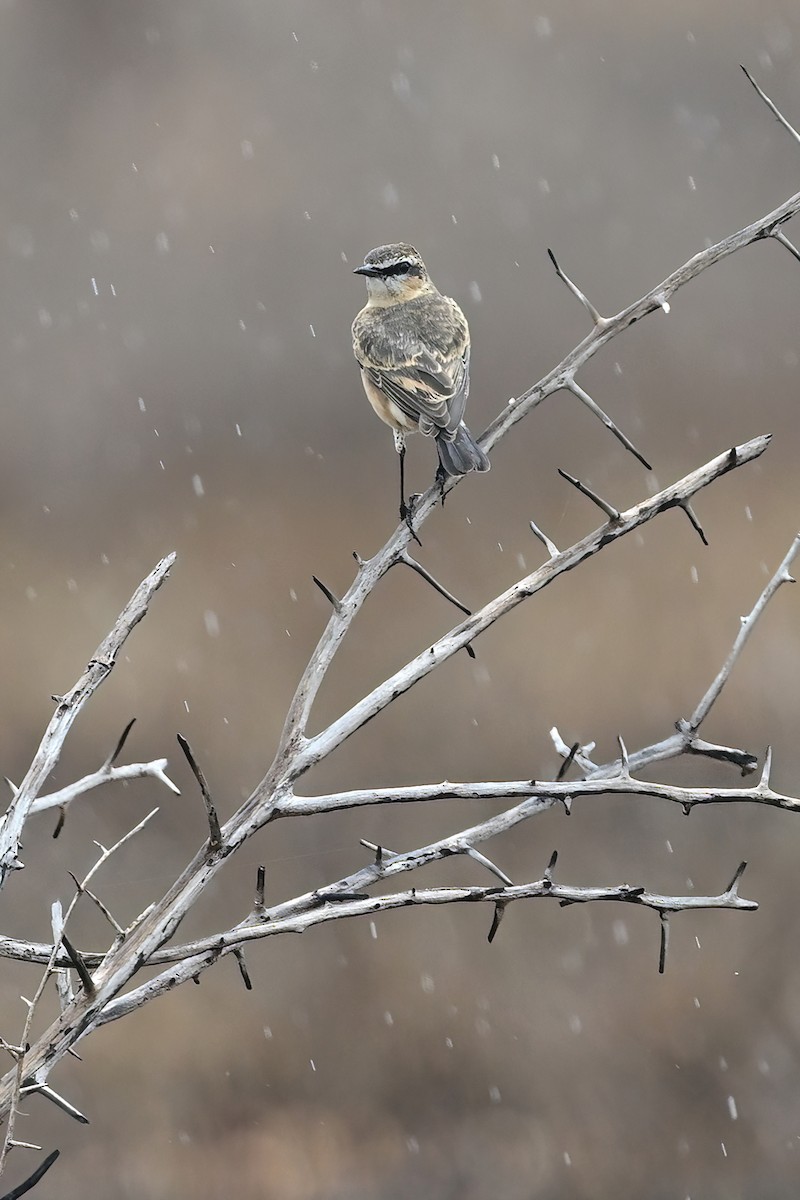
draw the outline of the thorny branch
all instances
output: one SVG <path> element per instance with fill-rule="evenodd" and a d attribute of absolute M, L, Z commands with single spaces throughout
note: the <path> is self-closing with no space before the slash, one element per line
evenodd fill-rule
<path fill-rule="evenodd" d="M 15 792 L 11 803 L 0 824 L 0 888 L 5 883 L 8 873 L 21 867 L 18 855 L 22 829 L 39 792 L 58 762 L 65 739 L 73 723 L 85 705 L 112 670 L 118 653 L 133 629 L 146 614 L 153 596 L 166 578 L 175 560 L 174 553 L 162 559 L 136 590 L 118 618 L 114 626 L 92 655 L 84 672 L 70 690 L 62 696 L 55 696 L 56 709 L 28 772 Z"/>
<path fill-rule="evenodd" d="M 17 1063 L 0 1084 L 0 1113 L 16 1114 L 19 1096 L 34 1088 L 68 1109 L 72 1108 L 45 1083 L 54 1066 L 82 1037 L 197 974 L 227 953 L 240 953 L 243 943 L 333 920 L 417 904 L 491 903 L 496 911 L 490 934 L 493 938 L 506 907 L 517 900 L 549 897 L 565 904 L 615 900 L 655 909 L 662 918 L 662 959 L 669 913 L 693 908 L 753 909 L 756 905 L 737 894 L 743 863 L 727 889 L 714 896 L 665 896 L 623 883 L 614 887 L 574 887 L 553 880 L 554 855 L 541 880 L 517 885 L 475 847 L 560 802 L 566 809 L 578 797 L 616 793 L 665 799 L 689 810 L 699 804 L 748 801 L 795 811 L 800 801 L 771 790 L 769 753 L 757 786 L 723 790 L 673 787 L 634 779 L 634 772 L 683 752 L 719 758 L 752 772 L 756 760 L 750 752 L 700 740 L 697 731 L 727 681 L 747 637 L 775 591 L 789 578 L 788 567 L 798 548 L 798 538 L 740 630 L 726 662 L 695 710 L 670 737 L 629 754 L 622 745 L 617 760 L 596 765 L 590 746 L 568 748 L 553 731 L 568 766 L 581 770 L 582 779 L 421 785 L 410 788 L 362 790 L 315 797 L 297 796 L 294 785 L 306 772 L 401 695 L 517 606 L 616 540 L 673 507 L 683 509 L 703 535 L 689 502 L 702 488 L 764 453 L 770 438 L 761 437 L 728 450 L 664 490 L 623 512 L 571 479 L 603 512 L 605 523 L 562 552 L 533 522 L 531 526 L 550 556 L 542 566 L 475 611 L 315 735 L 308 732 L 314 702 L 325 675 L 364 602 L 394 565 L 405 562 L 459 609 L 466 607 L 407 552 L 414 531 L 403 522 L 371 560 L 358 557 L 354 581 L 340 599 L 317 579 L 333 610 L 293 696 L 274 761 L 252 795 L 219 830 L 210 819 L 210 838 L 163 896 L 125 930 L 82 880 L 65 918 L 54 919 L 54 942 L 49 946 L 2 937 L 0 955 L 47 964 L 38 993 L 30 1004 L 23 1039 L 12 1051 Z M 254 911 L 232 929 L 182 946 L 169 944 L 181 921 L 232 852 L 269 821 L 382 803 L 429 802 L 447 798 L 511 800 L 513 806 L 430 845 L 399 853 L 374 846 L 374 861 L 324 888 L 267 908 L 261 881 Z M 609 341 L 653 311 L 669 311 L 670 297 L 708 268 L 751 243 L 771 237 L 795 252 L 782 228 L 800 209 L 800 192 L 772 212 L 694 256 L 638 300 L 612 317 L 603 317 L 552 257 L 557 274 L 593 320 L 591 332 L 539 382 L 503 407 L 479 441 L 492 450 L 519 420 L 555 391 L 569 391 L 645 464 L 647 460 L 577 382 L 578 371 Z M 28 774 L 16 790 L 0 829 L 0 886 L 18 861 L 21 830 L 30 812 L 63 805 L 99 783 L 148 774 L 177 791 L 165 773 L 166 760 L 116 768 L 114 752 L 98 772 L 49 797 L 38 797 L 77 714 L 109 672 L 122 643 L 142 616 L 175 559 L 172 555 L 160 562 L 139 588 L 69 694 L 56 698 L 56 711 Z M 454 855 L 465 856 L 501 881 L 488 886 L 414 888 L 376 897 L 368 893 L 375 884 Z M 104 911 L 115 934 L 107 951 L 65 950 L 64 929 L 75 901 L 85 893 Z M 82 988 L 60 985 L 61 1016 L 28 1048 L 34 1008 L 48 979 L 81 963 Z M 434 484 L 416 504 L 412 525 L 418 530 L 438 505 L 441 490 Z M 143 965 L 166 968 L 148 982 L 124 991 Z M 213 809 L 203 780 L 198 777 L 206 804 Z M 793 132 L 765 95 L 757 89 L 786 127 Z"/>

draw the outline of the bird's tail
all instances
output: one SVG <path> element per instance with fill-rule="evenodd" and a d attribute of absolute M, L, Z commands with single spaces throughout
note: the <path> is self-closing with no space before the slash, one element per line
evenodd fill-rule
<path fill-rule="evenodd" d="M 436 436 L 436 444 L 442 469 L 450 476 L 462 476 L 473 470 L 484 472 L 490 470 L 490 462 L 485 452 L 478 446 L 463 420 L 459 425 L 452 440 L 448 440 L 444 431 Z"/>

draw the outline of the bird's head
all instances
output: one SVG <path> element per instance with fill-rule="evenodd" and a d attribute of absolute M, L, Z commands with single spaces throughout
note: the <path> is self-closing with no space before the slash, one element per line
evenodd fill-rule
<path fill-rule="evenodd" d="M 407 301 L 425 292 L 435 290 L 421 256 L 413 246 L 403 243 L 396 243 L 375 248 L 366 255 L 363 265 L 356 268 L 354 273 L 365 276 L 370 305 L 386 306 Z"/>

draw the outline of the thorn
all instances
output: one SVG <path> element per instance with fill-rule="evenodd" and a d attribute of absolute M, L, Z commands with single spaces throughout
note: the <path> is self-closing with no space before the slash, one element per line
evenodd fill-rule
<path fill-rule="evenodd" d="M 688 500 L 678 502 L 678 507 L 684 512 L 700 538 L 704 546 L 708 547 L 709 543 L 705 532 Z"/>
<path fill-rule="evenodd" d="M 362 568 L 366 565 L 365 561 L 355 549 L 352 553 L 354 559 L 359 567 Z"/>
<path fill-rule="evenodd" d="M 564 387 L 579 399 L 603 424 L 621 443 L 647 470 L 652 471 L 652 466 L 637 449 L 634 445 L 592 398 L 571 376 L 565 380 Z"/>
<path fill-rule="evenodd" d="M 376 845 L 375 850 L 375 865 L 379 867 L 383 865 L 383 860 L 384 854 L 383 849 L 381 845 Z"/>
<path fill-rule="evenodd" d="M 556 776 L 556 782 L 562 782 L 573 763 L 576 755 L 580 747 L 580 743 L 576 740 L 572 745 L 567 756 L 563 761 Z"/>
<path fill-rule="evenodd" d="M 591 318 L 596 327 L 603 328 L 607 323 L 606 321 L 588 299 L 564 272 L 561 268 L 552 250 L 548 248 L 547 252 L 558 277 L 583 306 Z"/>
<path fill-rule="evenodd" d="M 57 839 L 62 831 L 65 824 L 67 810 L 65 805 L 59 806 L 59 814 L 56 825 L 53 831 L 52 838 Z"/>
<path fill-rule="evenodd" d="M 513 886 L 513 881 L 494 863 L 488 858 L 471 846 L 468 845 L 464 847 L 464 853 L 478 863 L 483 866 L 488 870 L 506 886 Z"/>
<path fill-rule="evenodd" d="M 257 877 L 254 907 L 254 912 L 260 917 L 264 918 L 266 913 L 265 904 L 265 869 L 264 865 L 259 865 L 257 872 Z"/>
<path fill-rule="evenodd" d="M 470 659 L 475 660 L 476 658 L 476 654 L 471 644 L 472 643 L 466 643 L 464 647 L 467 654 Z"/>
<path fill-rule="evenodd" d="M 5 781 L 9 788 L 13 798 L 18 794 L 19 789 L 7 776 L 4 777 Z"/>
<path fill-rule="evenodd" d="M 408 566 L 423 578 L 436 591 L 467 616 L 473 615 L 471 610 L 460 601 L 433 576 L 427 569 L 404 550 L 403 550 L 398 560 Z"/>
<path fill-rule="evenodd" d="M 572 476 L 560 468 L 557 468 L 559 475 L 572 485 L 582 494 L 591 500 L 608 518 L 612 522 L 618 522 L 620 519 L 620 514 L 618 510 L 604 500 L 595 492 L 576 478 Z"/>
<path fill-rule="evenodd" d="M 61 939 L 64 948 L 80 978 L 86 993 L 88 997 L 93 997 L 96 991 L 94 983 L 84 960 L 79 952 L 74 948 L 64 932 L 62 930 Z"/>
<path fill-rule="evenodd" d="M 341 602 L 335 594 L 316 576 L 312 574 L 312 580 L 322 592 L 331 604 L 337 615 L 341 614 L 342 610 L 342 606 Z"/>
<path fill-rule="evenodd" d="M 734 897 L 738 895 L 738 886 L 742 876 L 747 866 L 747 861 L 745 860 L 740 863 L 732 879 L 730 884 L 726 890 L 724 895 L 729 895 Z"/>
<path fill-rule="evenodd" d="M 184 736 L 179 733 L 177 739 L 200 788 L 206 811 L 209 828 L 209 840 L 211 851 L 218 851 L 222 845 L 221 831 L 218 818 L 205 777 L 194 756 L 188 741 Z"/>
<path fill-rule="evenodd" d="M 78 1122 L 84 1124 L 90 1124 L 89 1118 L 48 1085 L 35 1083 L 21 1087 L 20 1094 L 29 1094 L 38 1093 L 47 1099 Z"/>
<path fill-rule="evenodd" d="M 529 520 L 529 526 L 531 530 L 537 538 L 545 547 L 551 559 L 557 557 L 560 552 L 556 545 L 537 525 L 533 520 Z"/>
<path fill-rule="evenodd" d="M 621 774 L 626 778 L 630 777 L 629 760 L 627 749 L 625 744 L 621 736 L 617 734 L 617 739 L 620 750 L 621 762 Z"/>
<path fill-rule="evenodd" d="M 137 719 L 134 717 L 128 723 L 124 729 L 119 739 L 115 748 L 112 753 L 107 759 L 103 765 L 106 769 L 111 767 L 115 763 L 123 748 L 130 732 Z"/>
<path fill-rule="evenodd" d="M 558 851 L 554 850 L 551 855 L 547 866 L 544 873 L 543 880 L 548 887 L 552 886 L 553 881 L 552 877 L 554 869 L 556 865 L 558 857 Z"/>
<path fill-rule="evenodd" d="M 788 249 L 793 256 L 800 261 L 800 252 L 782 231 L 779 229 L 771 234 L 772 238 Z"/>
<path fill-rule="evenodd" d="M 242 950 L 237 948 L 233 952 L 237 962 L 245 987 L 248 991 L 252 990 L 252 983 L 246 965 Z"/>
<path fill-rule="evenodd" d="M 762 791 L 766 791 L 770 790 L 770 779 L 772 763 L 772 748 L 770 744 L 766 750 L 764 763 L 760 779 L 756 789 Z"/>
<path fill-rule="evenodd" d="M 59 1156 L 60 1151 L 56 1148 L 46 1157 L 35 1171 L 23 1182 L 2 1197 L 2 1200 L 18 1200 L 26 1193 L 34 1188 L 54 1163 Z"/>
<path fill-rule="evenodd" d="M 665 911 L 660 911 L 661 929 L 661 935 L 658 972 L 662 975 L 664 974 L 669 941 L 669 916 Z"/>
<path fill-rule="evenodd" d="M 505 912 L 506 904 L 501 901 L 496 901 L 494 914 L 487 941 L 491 944 L 494 940 Z"/>

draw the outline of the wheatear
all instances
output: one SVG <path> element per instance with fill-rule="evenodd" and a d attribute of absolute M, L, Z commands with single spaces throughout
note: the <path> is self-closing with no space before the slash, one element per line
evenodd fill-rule
<path fill-rule="evenodd" d="M 354 272 L 366 277 L 368 300 L 352 324 L 354 354 L 360 366 L 364 390 L 375 412 L 392 429 L 400 462 L 401 518 L 410 522 L 411 511 L 406 502 L 404 488 L 405 434 L 416 431 L 435 439 L 439 457 L 437 476 L 442 486 L 447 476 L 461 476 L 473 470 L 488 471 L 491 465 L 485 452 L 477 445 L 463 419 L 469 387 L 470 335 L 466 319 L 457 302 L 440 294 L 430 278 L 421 256 L 412 245 L 400 243 L 373 248 Z"/>

